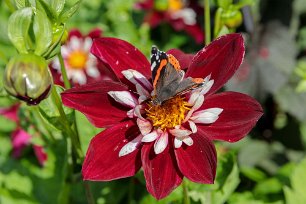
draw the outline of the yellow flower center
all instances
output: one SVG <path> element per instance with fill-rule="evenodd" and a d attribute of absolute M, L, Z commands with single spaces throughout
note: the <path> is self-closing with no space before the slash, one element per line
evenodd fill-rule
<path fill-rule="evenodd" d="M 159 128 L 162 130 L 169 129 L 173 128 L 178 125 L 181 125 L 184 119 L 185 119 L 185 115 L 188 110 L 190 110 L 190 106 L 186 100 L 185 102 L 185 98 L 178 96 L 168 100 L 164 103 L 161 105 L 154 105 L 150 103 L 148 103 L 148 109 L 146 109 L 146 115 L 148 119 L 152 121 L 153 125 L 155 128 Z"/>
<path fill-rule="evenodd" d="M 82 51 L 78 50 L 76 51 L 74 51 L 71 53 L 70 54 L 67 60 L 68 60 L 68 64 L 69 64 L 71 68 L 76 69 L 84 69 L 87 61 L 88 59 L 88 54 Z"/>
<path fill-rule="evenodd" d="M 183 0 L 168 0 L 168 5 L 169 5 L 168 9 L 171 11 L 176 11 L 180 10 L 184 7 L 184 3 Z"/>

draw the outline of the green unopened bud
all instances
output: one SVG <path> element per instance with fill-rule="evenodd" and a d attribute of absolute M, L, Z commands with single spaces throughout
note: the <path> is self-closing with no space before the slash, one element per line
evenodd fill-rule
<path fill-rule="evenodd" d="M 11 58 L 6 67 L 4 75 L 4 87 L 8 93 L 17 98 L 24 101 L 29 105 L 34 105 L 38 104 L 41 100 L 45 99 L 49 94 L 53 83 L 51 74 L 48 68 L 48 65 L 45 59 L 39 56 L 32 54 L 20 54 L 12 58 Z"/>
<path fill-rule="evenodd" d="M 236 28 L 241 25 L 241 24 L 243 20 L 242 14 L 240 10 L 229 10 L 225 12 L 222 15 L 222 19 L 225 25 L 229 28 Z"/>

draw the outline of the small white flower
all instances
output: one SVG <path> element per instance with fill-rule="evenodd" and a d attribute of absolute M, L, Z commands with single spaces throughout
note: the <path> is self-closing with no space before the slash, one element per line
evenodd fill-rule
<path fill-rule="evenodd" d="M 84 38 L 79 38 L 73 35 L 66 44 L 61 47 L 61 52 L 63 57 L 68 79 L 72 80 L 73 82 L 81 85 L 87 83 L 87 76 L 94 78 L 100 77 L 100 73 L 98 69 L 98 62 L 96 58 L 90 53 L 90 49 L 92 44 L 92 39 L 89 37 Z M 52 63 L 52 67 L 60 73 L 61 71 L 61 67 L 58 58 L 55 58 Z M 62 78 L 61 76 L 61 80 L 63 80 Z"/>

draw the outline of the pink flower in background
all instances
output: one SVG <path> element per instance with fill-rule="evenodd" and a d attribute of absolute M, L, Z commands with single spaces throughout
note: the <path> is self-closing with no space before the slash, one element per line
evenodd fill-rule
<path fill-rule="evenodd" d="M 204 34 L 201 27 L 197 22 L 197 15 L 202 15 L 202 9 L 196 1 L 173 0 L 163 1 L 163 5 L 158 3 L 162 2 L 162 1 L 147 0 L 139 1 L 136 5 L 136 9 L 138 9 L 146 11 L 146 14 L 144 18 L 144 22 L 147 22 L 153 29 L 159 25 L 164 22 L 168 23 L 172 26 L 174 30 L 179 31 L 184 31 L 194 38 L 197 43 L 203 43 L 204 38 Z"/>
<path fill-rule="evenodd" d="M 115 77 L 108 68 L 90 53 L 90 47 L 91 49 L 93 39 L 101 36 L 102 32 L 100 29 L 95 29 L 91 31 L 87 36 L 83 36 L 79 30 L 75 29 L 69 32 L 68 39 L 65 44 L 61 46 L 61 53 L 63 57 L 66 70 L 68 78 L 74 85 L 82 85 L 91 82 L 102 80 L 110 80 L 115 79 Z M 51 70 L 53 74 L 55 83 L 63 86 L 63 80 L 61 74 L 61 68 L 60 63 L 57 57 L 50 63 Z"/>
<path fill-rule="evenodd" d="M 11 140 L 13 148 L 13 152 L 12 153 L 14 158 L 20 158 L 22 155 L 23 149 L 32 144 L 33 150 L 36 157 L 40 165 L 43 166 L 47 160 L 47 155 L 43 147 L 38 145 L 33 144 L 31 142 L 32 136 L 20 127 L 18 115 L 19 104 L 16 104 L 12 106 L 7 108 L 0 108 L 0 114 L 10 120 L 14 122 L 16 122 L 17 127 L 16 128 L 11 134 Z"/>
<path fill-rule="evenodd" d="M 107 127 L 107 129 L 95 136 L 90 143 L 82 169 L 82 173 L 85 180 L 106 181 L 133 176 L 142 167 L 146 181 L 147 190 L 156 198 L 160 199 L 165 197 L 181 184 L 183 178 L 185 177 L 194 182 L 201 183 L 213 183 L 215 178 L 217 158 L 215 147 L 212 141 L 219 140 L 234 142 L 243 138 L 255 125 L 262 114 L 262 108 L 256 100 L 244 94 L 233 92 L 216 93 L 232 76 L 241 64 L 244 54 L 243 38 L 238 34 L 229 34 L 214 41 L 195 55 L 187 55 L 177 50 L 171 50 L 166 53 L 152 49 L 151 64 L 139 50 L 125 41 L 113 38 L 101 38 L 94 41 L 91 52 L 111 68 L 121 82 L 105 81 L 73 88 L 62 93 L 62 100 L 65 105 L 80 111 L 97 127 Z M 155 86 L 156 73 L 152 84 L 151 77 L 152 68 L 156 67 L 156 63 L 163 63 L 169 69 L 173 65 L 182 78 L 180 83 L 193 81 L 201 84 L 200 88 L 169 97 L 160 103 L 153 103 L 157 96 Z M 162 74 L 162 70 L 158 69 L 159 75 Z M 186 73 L 182 71 L 185 67 Z"/>

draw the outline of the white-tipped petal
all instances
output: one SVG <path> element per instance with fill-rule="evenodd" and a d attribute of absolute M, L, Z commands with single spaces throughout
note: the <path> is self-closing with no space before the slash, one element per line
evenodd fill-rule
<path fill-rule="evenodd" d="M 132 152 L 137 149 L 138 145 L 141 143 L 142 135 L 140 135 L 138 136 L 131 141 L 127 143 L 127 144 L 122 147 L 119 153 L 119 157 L 124 156 L 131 153 Z"/>
<path fill-rule="evenodd" d="M 150 121 L 143 119 L 137 118 L 137 124 L 142 135 L 146 135 L 151 132 L 152 128 L 152 125 Z"/>
<path fill-rule="evenodd" d="M 148 99 L 148 98 L 149 97 L 143 95 L 139 96 L 138 100 L 139 104 L 140 104 Z"/>
<path fill-rule="evenodd" d="M 82 71 L 73 71 L 76 70 L 72 68 L 71 70 L 74 70 L 70 72 L 72 80 L 75 82 L 79 83 L 81 85 L 86 84 L 87 80 L 85 73 Z M 68 78 L 70 78 L 69 76 Z"/>
<path fill-rule="evenodd" d="M 150 93 L 139 84 L 134 85 L 136 86 L 136 90 L 140 97 L 142 96 L 142 99 L 144 95 L 146 98 L 146 99 L 150 97 Z"/>
<path fill-rule="evenodd" d="M 193 141 L 191 137 L 187 137 L 183 139 L 183 142 L 188 146 L 189 146 L 193 145 Z"/>
<path fill-rule="evenodd" d="M 81 41 L 78 37 L 74 36 L 72 36 L 70 40 L 70 44 L 71 50 L 76 51 L 74 50 L 79 50 L 83 49 L 81 47 Z"/>
<path fill-rule="evenodd" d="M 127 79 L 134 84 L 139 84 L 149 91 L 153 89 L 152 84 L 146 79 L 144 75 L 137 71 L 132 69 L 128 69 L 121 72 L 125 77 Z"/>
<path fill-rule="evenodd" d="M 214 122 L 218 119 L 219 115 L 223 110 L 224 109 L 218 108 L 209 108 L 211 109 L 206 109 L 201 111 L 195 112 L 190 119 L 191 120 L 195 123 L 210 124 Z"/>
<path fill-rule="evenodd" d="M 134 118 L 134 109 L 130 109 L 132 110 L 127 111 L 127 116 L 130 118 Z"/>
<path fill-rule="evenodd" d="M 172 129 L 168 131 L 173 135 L 173 136 L 181 138 L 186 137 L 191 134 L 193 133 L 189 130 L 187 129 Z"/>
<path fill-rule="evenodd" d="M 136 107 L 134 109 L 134 116 L 139 117 L 137 118 L 145 119 L 142 117 L 142 113 L 144 112 L 143 106 L 141 105 L 136 105 Z"/>
<path fill-rule="evenodd" d="M 90 37 L 86 37 L 84 40 L 83 46 L 83 50 L 89 52 L 92 45 L 92 39 Z"/>
<path fill-rule="evenodd" d="M 89 76 L 94 78 L 98 78 L 100 76 L 100 72 L 98 71 L 97 67 L 91 66 L 89 67 L 87 67 L 86 72 L 88 75 Z"/>
<path fill-rule="evenodd" d="M 168 134 L 167 132 L 163 132 L 160 136 L 156 141 L 154 145 L 154 148 L 155 154 L 159 154 L 163 152 L 167 146 L 168 144 Z"/>
<path fill-rule="evenodd" d="M 193 121 L 189 120 L 188 122 L 191 130 L 193 132 L 191 133 L 196 133 L 197 131 L 197 127 L 195 123 Z"/>
<path fill-rule="evenodd" d="M 177 138 L 175 138 L 174 141 L 174 147 L 176 148 L 180 148 L 181 147 L 183 142 L 181 142 L 183 141 Z"/>
<path fill-rule="evenodd" d="M 133 108 L 138 104 L 136 97 L 133 96 L 131 92 L 127 91 L 109 91 L 108 94 L 117 102 L 125 106 Z"/>
<path fill-rule="evenodd" d="M 192 93 L 188 101 L 189 104 L 193 106 L 195 103 L 197 99 L 200 95 L 199 91 L 196 91 L 192 92 Z"/>
<path fill-rule="evenodd" d="M 195 25 L 196 23 L 196 14 L 194 10 L 190 8 L 183 8 L 185 9 L 181 9 L 175 12 L 174 12 L 171 14 L 172 18 L 177 19 L 182 18 L 180 19 L 184 19 L 183 20 L 186 25 Z"/>
<path fill-rule="evenodd" d="M 156 140 L 158 136 L 158 135 L 157 131 L 154 131 L 146 135 L 142 138 L 142 142 L 151 142 Z"/>
<path fill-rule="evenodd" d="M 204 96 L 203 95 L 199 95 L 199 96 L 195 102 L 193 107 L 192 107 L 194 110 L 195 111 L 199 109 L 202 105 L 204 101 Z"/>
<path fill-rule="evenodd" d="M 214 80 L 210 80 L 206 83 L 205 83 L 201 90 L 201 94 L 204 95 L 210 90 L 214 83 Z"/>
<path fill-rule="evenodd" d="M 63 45 L 62 47 L 61 45 L 61 53 L 63 57 L 63 58 L 67 58 L 70 54 L 70 52 L 71 52 L 67 46 Z"/>

